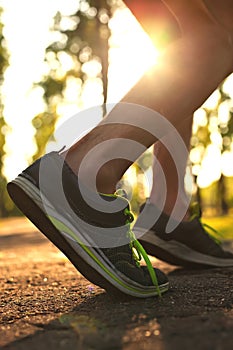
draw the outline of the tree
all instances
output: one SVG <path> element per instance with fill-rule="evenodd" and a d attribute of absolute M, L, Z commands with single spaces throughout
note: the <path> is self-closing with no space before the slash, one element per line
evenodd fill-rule
<path fill-rule="evenodd" d="M 108 40 L 110 35 L 110 31 L 108 27 L 108 22 L 110 15 L 111 7 L 103 0 L 94 1 L 94 0 L 80 2 L 77 12 L 69 16 L 65 16 L 58 12 L 54 18 L 54 26 L 53 30 L 60 33 L 60 40 L 53 43 L 47 48 L 45 60 L 50 68 L 49 74 L 38 84 L 44 88 L 44 96 L 47 106 L 47 110 L 33 119 L 33 124 L 37 131 L 35 136 L 38 148 L 38 152 L 33 156 L 36 158 L 43 154 L 46 144 L 50 138 L 54 130 L 56 122 L 59 117 L 57 113 L 57 103 L 61 102 L 64 98 L 64 93 L 69 77 L 78 78 L 81 82 L 81 89 L 85 83 L 86 75 L 82 68 L 85 63 L 95 59 L 101 63 L 101 71 L 100 78 L 102 79 L 103 93 L 103 116 L 105 113 L 105 104 L 107 96 L 108 72 Z M 61 59 L 62 55 L 66 55 L 73 62 L 72 66 L 62 74 L 58 74 L 58 70 L 61 66 Z"/>
<path fill-rule="evenodd" d="M 5 137 L 7 126 L 4 119 L 3 112 L 3 107 L 2 102 L 0 102 L 0 199 L 1 197 L 0 204 L 0 217 L 7 216 L 9 211 L 12 209 L 6 190 L 6 179 L 3 174 L 2 169 L 3 171 L 3 161 L 5 153 L 4 151 Z M 1 21 L 2 9 L 0 9 L 0 89 L 1 89 L 3 82 L 3 78 L 4 72 L 8 64 L 8 54 L 6 50 L 4 45 L 3 26 Z M 0 92 L 0 97 L 2 94 L 0 90 Z M 2 101 L 2 97 L 0 100 L 1 101 Z"/>
<path fill-rule="evenodd" d="M 66 16 L 58 12 L 54 18 L 54 22 L 53 29 L 55 34 L 60 34 L 59 38 L 52 43 L 46 50 L 45 61 L 49 68 L 49 73 L 41 79 L 40 85 L 44 90 L 44 99 L 47 105 L 45 112 L 35 116 L 32 121 L 32 123 L 36 130 L 35 138 L 38 150 L 34 156 L 34 160 L 44 153 L 46 144 L 51 137 L 55 128 L 56 122 L 59 117 L 57 110 L 58 104 L 64 101 L 64 92 L 70 77 L 78 78 L 81 82 L 81 89 L 83 88 L 86 78 L 86 74 L 83 68 L 84 64 L 94 59 L 100 63 L 101 69 L 99 76 L 102 82 L 103 90 L 103 116 L 105 113 L 104 103 L 106 102 L 107 92 L 108 60 L 108 42 L 110 31 L 108 27 L 108 23 L 112 6 L 116 6 L 117 1 L 91 0 L 80 0 L 79 7 L 75 13 L 69 16 Z M 6 189 L 6 180 L 1 174 L 0 189 L 1 200 L 0 209 L 0 215 L 5 216 L 18 213 L 17 209 L 13 205 L 8 196 Z M 7 131 L 7 126 L 3 117 L 3 106 L 0 106 L 0 170 L 2 173 L 4 154 L 5 134 Z M 1 44 L 0 59 L 0 83 L 3 83 L 3 74 L 8 62 L 8 58 L 7 53 L 3 45 L 4 39 L 2 35 L 2 28 L 0 25 L 0 40 Z M 62 55 L 65 55 L 71 59 L 73 63 L 72 67 L 64 71 L 61 76 L 59 69 L 62 64 Z"/>
<path fill-rule="evenodd" d="M 197 199 L 200 203 L 205 202 L 204 197 L 202 199 L 202 193 L 207 191 L 202 191 L 198 188 L 197 181 L 199 173 L 196 169 L 201 169 L 207 148 L 211 145 L 216 145 L 217 152 L 222 156 L 226 151 L 230 151 L 232 146 L 233 121 L 229 103 L 230 99 L 229 95 L 224 92 L 224 81 L 215 93 L 217 101 L 214 108 L 205 104 L 200 111 L 203 117 L 198 126 L 196 125 L 194 129 L 194 133 L 191 142 L 191 160 L 193 160 L 194 178 L 197 190 L 196 195 Z M 219 178 L 215 180 L 213 184 L 209 187 L 209 191 L 212 191 L 212 205 L 216 208 L 220 214 L 227 214 L 229 209 L 227 188 L 226 183 L 226 178 L 222 170 L 219 174 Z M 211 159 L 213 167 L 215 159 Z M 208 169 L 210 175 L 212 169 Z M 221 165 L 216 164 L 216 168 Z"/>

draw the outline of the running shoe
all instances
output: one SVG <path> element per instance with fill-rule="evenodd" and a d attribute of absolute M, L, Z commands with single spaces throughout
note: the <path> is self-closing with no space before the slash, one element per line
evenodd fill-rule
<path fill-rule="evenodd" d="M 39 159 L 26 169 L 14 180 L 7 184 L 8 191 L 12 199 L 21 211 L 38 227 L 40 231 L 62 251 L 79 271 L 91 282 L 103 288 L 110 293 L 118 296 L 124 294 L 141 298 L 157 296 L 168 290 L 169 284 L 167 277 L 162 271 L 153 267 L 144 249 L 136 239 L 131 229 L 131 223 L 134 217 L 130 211 L 128 200 L 118 193 L 110 195 L 91 192 L 81 184 L 78 178 L 58 152 L 51 152 Z M 139 266 L 141 257 L 146 261 L 146 266 Z"/>
<path fill-rule="evenodd" d="M 166 233 L 166 227 L 170 217 L 164 213 L 159 211 L 156 206 L 147 201 L 141 208 L 141 213 L 133 228 L 135 235 L 146 250 L 149 255 L 155 256 L 161 260 L 175 265 L 187 267 L 228 267 L 233 266 L 233 253 L 224 250 L 219 239 L 215 239 L 217 231 L 206 224 L 202 223 L 200 211 L 195 211 L 191 216 L 189 221 L 183 221 L 179 223 L 175 222 L 174 229 L 171 233 Z M 152 225 L 148 224 L 153 222 L 153 218 L 158 218 Z M 210 233 L 214 230 L 214 234 Z"/>

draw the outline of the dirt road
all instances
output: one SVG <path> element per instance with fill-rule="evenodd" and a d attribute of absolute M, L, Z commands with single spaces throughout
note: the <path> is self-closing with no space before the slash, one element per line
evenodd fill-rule
<path fill-rule="evenodd" d="M 66 258 L 40 233 L 30 224 L 26 220 L 12 219 L 0 223 L 0 348 L 9 350 L 42 349 L 57 350 L 82 349 L 167 350 L 231 350 L 233 345 L 233 313 L 232 309 L 233 295 L 233 268 L 223 269 L 185 270 L 162 263 L 154 258 L 153 263 L 168 273 L 171 286 L 170 291 L 161 298 L 157 298 L 142 300 L 135 299 L 127 300 L 114 300 L 101 289 L 91 284 L 79 274 Z"/>

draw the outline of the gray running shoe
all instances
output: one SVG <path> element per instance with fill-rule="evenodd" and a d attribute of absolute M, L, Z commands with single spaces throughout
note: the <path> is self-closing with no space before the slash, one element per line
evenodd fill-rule
<path fill-rule="evenodd" d="M 159 295 L 168 290 L 169 284 L 167 278 L 160 270 L 153 268 L 145 251 L 136 239 L 130 227 L 133 217 L 130 211 L 128 200 L 118 194 L 110 195 L 92 193 L 80 185 L 77 177 L 64 160 L 57 152 L 51 152 L 38 160 L 21 173 L 17 178 L 8 184 L 7 188 L 12 199 L 22 212 L 38 227 L 40 231 L 60 249 L 80 272 L 89 280 L 95 284 L 100 286 L 115 295 L 125 294 L 136 297 L 143 298 Z M 139 260 L 142 255 L 148 266 L 140 266 Z M 112 206 L 116 209 L 111 210 Z"/>
<path fill-rule="evenodd" d="M 192 215 L 190 221 L 180 222 L 172 232 L 166 234 L 166 228 L 169 218 L 164 212 L 160 213 L 154 204 L 147 202 L 147 205 L 144 204 L 141 208 L 141 213 L 143 210 L 143 215 L 140 215 L 133 228 L 135 234 L 149 255 L 155 256 L 160 259 L 171 264 L 189 267 L 228 267 L 233 266 L 233 254 L 224 250 L 221 245 L 221 242 L 211 235 L 209 229 L 216 231 L 207 225 L 202 223 L 201 220 L 200 214 L 196 214 Z M 158 220 L 154 223 L 152 227 L 148 227 L 148 222 L 152 222 L 152 217 L 158 217 Z"/>

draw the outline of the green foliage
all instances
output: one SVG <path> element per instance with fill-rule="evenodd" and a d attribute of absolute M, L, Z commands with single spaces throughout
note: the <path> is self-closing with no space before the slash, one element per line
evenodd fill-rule
<path fill-rule="evenodd" d="M 61 80 L 56 79 L 51 76 L 50 75 L 47 79 L 46 77 L 46 81 L 41 83 L 40 85 L 44 88 L 44 96 L 47 102 L 50 98 L 58 94 L 59 95 L 61 95 L 64 87 L 64 80 L 59 81 Z"/>
<path fill-rule="evenodd" d="M 226 216 L 222 216 L 208 217 L 204 217 L 202 221 L 207 224 L 214 228 L 221 233 L 221 236 L 223 240 L 232 240 L 233 238 L 233 233 L 232 229 L 233 225 L 233 217 L 232 215 L 228 215 Z M 216 234 L 216 238 L 220 238 L 217 236 Z"/>
<path fill-rule="evenodd" d="M 33 125 L 37 131 L 35 136 L 37 147 L 37 152 L 35 156 L 34 155 L 34 159 L 36 159 L 44 154 L 46 145 L 52 134 L 53 134 L 56 120 L 56 113 L 41 113 L 34 118 L 32 122 Z"/>
<path fill-rule="evenodd" d="M 3 114 L 3 110 L 2 97 L 0 99 L 0 217 L 7 216 L 10 212 L 14 212 L 14 207 L 8 196 L 6 189 L 6 184 L 7 182 L 5 177 L 2 172 L 3 168 L 3 161 L 5 153 L 4 149 L 5 139 L 5 135 L 7 130 L 7 126 L 4 119 Z M 0 7 L 0 89 L 3 82 L 3 75 L 5 70 L 8 65 L 8 54 L 5 48 L 4 42 L 3 31 L 3 26 L 1 20 L 2 10 Z M 1 92 L 0 96 L 1 97 Z"/>
<path fill-rule="evenodd" d="M 5 48 L 5 41 L 2 31 L 3 33 L 3 25 L 1 21 L 2 11 L 1 7 L 0 10 L 0 83 L 2 83 L 4 70 L 5 70 L 8 64 L 8 54 Z"/>
<path fill-rule="evenodd" d="M 106 101 L 107 91 L 108 51 L 108 40 L 110 33 L 108 26 L 108 22 L 110 14 L 110 2 L 114 5 L 117 1 L 107 1 L 102 0 L 90 1 L 81 0 L 79 10 L 72 15 L 67 17 L 58 12 L 54 19 L 54 31 L 60 34 L 60 39 L 49 46 L 46 51 L 45 61 L 49 67 L 49 74 L 41 79 L 40 85 L 44 90 L 44 97 L 47 107 L 44 113 L 39 114 L 33 118 L 32 123 L 36 131 L 35 138 L 37 146 L 37 151 L 33 158 L 36 159 L 44 153 L 46 145 L 53 133 L 58 116 L 57 111 L 57 104 L 64 99 L 63 93 L 66 86 L 67 78 L 70 76 L 78 78 L 84 83 L 86 76 L 82 69 L 83 64 L 94 58 L 98 58 L 102 66 L 102 71 L 101 78 L 103 83 L 104 101 Z M 11 214 L 18 215 L 18 211 L 10 200 L 6 191 L 6 180 L 2 174 L 4 154 L 5 135 L 7 131 L 7 126 L 2 114 L 3 107 L 0 103 L 0 171 L 1 175 L 0 180 L 0 216 L 6 216 Z M 2 25 L 0 22 L 0 85 L 3 80 L 3 73 L 8 64 L 8 55 L 4 45 L 4 39 L 2 33 Z M 59 70 L 61 66 L 59 55 L 64 52 L 72 58 L 73 62 L 73 67 L 62 74 Z M 64 28 L 64 19 L 69 19 L 71 24 L 69 28 Z"/>
<path fill-rule="evenodd" d="M 231 149 L 232 142 L 233 124 L 232 112 L 230 109 L 228 110 L 229 118 L 227 122 L 221 122 L 219 119 L 219 110 L 220 106 L 231 98 L 225 93 L 223 87 L 224 81 L 219 88 L 220 97 L 216 107 L 210 110 L 205 108 L 207 119 L 207 125 L 199 127 L 194 136 L 195 141 L 192 147 L 204 146 L 204 150 L 211 144 L 211 118 L 217 118 L 217 124 L 215 129 L 219 134 L 222 141 L 221 152 Z M 203 205 L 212 206 L 216 208 L 218 214 L 226 214 L 230 206 L 229 200 L 227 199 L 228 191 L 226 188 L 226 177 L 222 174 L 218 182 L 214 183 L 206 189 L 201 190 L 197 188 L 198 193 L 197 197 L 201 199 Z M 200 158 L 200 162 L 199 165 L 201 165 L 202 159 L 203 161 L 204 151 Z M 206 205 L 207 199 L 210 195 L 210 203 Z M 216 190 L 213 193 L 213 188 Z"/>
<path fill-rule="evenodd" d="M 205 145 L 203 146 L 207 147 L 210 143 L 210 133 L 207 127 L 206 126 L 204 127 L 200 126 L 198 129 L 197 133 L 196 134 L 197 140 L 198 138 L 199 144 Z"/>

